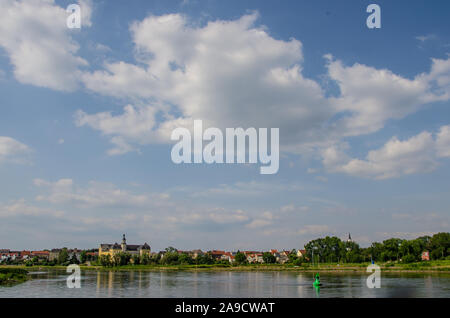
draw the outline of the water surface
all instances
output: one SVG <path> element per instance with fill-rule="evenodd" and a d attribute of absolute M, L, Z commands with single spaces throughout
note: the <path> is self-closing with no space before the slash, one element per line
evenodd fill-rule
<path fill-rule="evenodd" d="M 422 274 L 400 273 L 382 275 L 381 289 L 369 289 L 366 285 L 367 274 L 363 273 L 321 273 L 321 280 L 324 286 L 318 290 L 312 287 L 313 273 L 273 272 L 197 272 L 182 271 L 170 272 L 165 271 L 157 272 L 133 271 L 82 271 L 81 284 L 81 289 L 67 289 L 66 280 L 69 274 L 64 271 L 49 270 L 38 272 L 31 272 L 33 279 L 22 284 L 11 287 L 0 287 L 0 297 L 79 297 L 184 297 L 203 298 L 218 297 L 222 298 L 245 297 L 269 298 L 274 297 L 314 298 L 319 297 L 365 297 L 450 297 L 450 274 Z"/>

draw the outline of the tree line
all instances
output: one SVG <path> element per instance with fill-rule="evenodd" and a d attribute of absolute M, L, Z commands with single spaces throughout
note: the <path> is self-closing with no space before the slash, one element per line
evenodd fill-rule
<path fill-rule="evenodd" d="M 366 248 L 361 248 L 357 243 L 352 241 L 348 242 L 343 241 L 337 237 L 327 237 L 314 240 L 305 245 L 306 252 L 306 256 L 311 262 L 338 263 L 357 263 L 374 261 L 379 262 L 390 262 L 394 261 L 398 262 L 409 263 L 421 261 L 423 251 L 429 251 L 430 259 L 435 260 L 450 259 L 450 233 L 441 232 L 431 236 L 424 236 L 411 240 L 407 240 L 396 238 L 392 238 L 379 242 L 375 242 Z"/>

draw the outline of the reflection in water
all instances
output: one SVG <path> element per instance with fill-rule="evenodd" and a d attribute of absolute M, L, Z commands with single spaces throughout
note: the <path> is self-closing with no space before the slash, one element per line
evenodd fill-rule
<path fill-rule="evenodd" d="M 367 274 L 363 273 L 320 273 L 322 287 L 314 288 L 312 284 L 314 275 L 310 273 L 276 272 L 219 272 L 157 271 L 153 272 L 139 271 L 83 271 L 81 279 L 81 289 L 69 289 L 66 285 L 66 279 L 68 274 L 63 271 L 51 270 L 47 272 L 37 272 L 32 274 L 33 279 L 25 283 L 11 287 L 0 288 L 0 297 L 195 297 L 222 297 L 226 298 L 239 297 L 259 297 L 263 298 L 278 297 L 320 298 L 333 297 L 450 297 L 450 274 L 387 274 L 382 276 L 382 289 L 368 289 L 366 285 Z"/>
<path fill-rule="evenodd" d="M 319 298 L 320 298 L 320 286 L 314 286 L 316 293 L 316 297 Z"/>

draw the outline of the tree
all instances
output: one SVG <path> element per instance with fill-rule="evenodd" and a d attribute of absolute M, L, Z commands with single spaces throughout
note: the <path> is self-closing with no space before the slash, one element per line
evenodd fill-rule
<path fill-rule="evenodd" d="M 144 253 L 140 258 L 140 264 L 145 265 L 149 265 L 150 263 L 150 258 L 148 254 L 146 253 Z"/>
<path fill-rule="evenodd" d="M 80 254 L 80 263 L 86 263 L 87 259 L 87 254 L 85 250 L 83 250 Z"/>
<path fill-rule="evenodd" d="M 67 249 L 68 248 L 64 248 L 59 252 L 58 257 L 58 264 L 63 264 L 68 262 L 69 260 L 69 255 Z"/>
<path fill-rule="evenodd" d="M 445 233 L 441 232 L 443 233 L 439 233 L 432 236 L 430 241 L 431 255 L 433 259 L 443 259 L 450 254 L 450 233 Z"/>
<path fill-rule="evenodd" d="M 245 254 L 239 251 L 238 251 L 235 256 L 235 263 L 239 265 L 247 263 L 247 259 L 245 255 Z"/>
<path fill-rule="evenodd" d="M 79 264 L 79 262 L 77 258 L 75 253 L 73 253 L 70 259 L 70 264 Z"/>
<path fill-rule="evenodd" d="M 276 263 L 276 257 L 272 254 L 268 252 L 264 252 L 266 253 L 263 253 L 263 259 L 264 263 L 271 264 Z"/>
<path fill-rule="evenodd" d="M 295 255 L 297 254 L 291 251 L 292 252 L 288 255 L 289 259 L 289 263 L 295 263 L 298 259 L 297 255 Z"/>
<path fill-rule="evenodd" d="M 112 262 L 111 258 L 109 254 L 105 255 L 101 255 L 99 258 L 99 261 L 100 265 L 104 267 L 108 267 L 112 266 Z"/>
<path fill-rule="evenodd" d="M 190 255 L 186 253 L 181 253 L 183 254 L 180 254 L 178 259 L 179 263 L 185 265 L 189 265 L 194 263 L 194 261 Z"/>
<path fill-rule="evenodd" d="M 139 265 L 140 263 L 141 258 L 140 257 L 139 255 L 133 255 L 132 260 L 133 265 Z"/>
<path fill-rule="evenodd" d="M 404 240 L 396 238 L 392 238 L 387 240 L 383 241 L 383 251 L 382 255 L 383 261 L 392 261 L 399 260 L 402 255 L 400 253 L 400 248 L 403 241 Z"/>
<path fill-rule="evenodd" d="M 178 250 L 172 247 L 168 247 L 161 260 L 161 263 L 167 265 L 174 265 L 179 264 L 179 255 Z"/>
<path fill-rule="evenodd" d="M 200 265 L 200 264 L 209 265 L 214 264 L 214 260 L 211 255 L 212 254 L 207 253 L 205 254 L 198 255 L 196 259 L 194 260 L 195 264 Z"/>

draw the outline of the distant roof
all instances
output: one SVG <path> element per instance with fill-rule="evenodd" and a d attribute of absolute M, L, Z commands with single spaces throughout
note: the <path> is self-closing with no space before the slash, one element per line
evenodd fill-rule
<path fill-rule="evenodd" d="M 146 249 L 149 250 L 150 248 L 150 247 L 147 243 L 144 243 L 143 247 L 142 245 L 142 249 Z"/>

